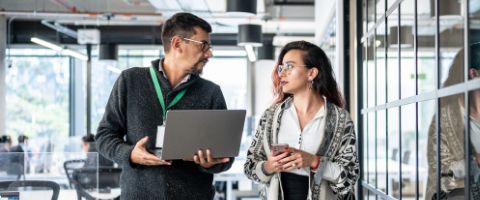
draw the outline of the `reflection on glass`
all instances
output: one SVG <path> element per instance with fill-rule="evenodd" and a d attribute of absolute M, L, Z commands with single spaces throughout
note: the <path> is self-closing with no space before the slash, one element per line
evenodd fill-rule
<path fill-rule="evenodd" d="M 427 178 L 432 178 L 432 180 L 436 180 L 436 173 L 426 175 L 428 171 L 427 156 L 427 146 L 432 144 L 433 141 L 430 141 L 428 137 L 429 128 L 434 130 L 435 124 L 433 121 L 433 117 L 435 113 L 435 100 L 429 100 L 431 101 L 420 102 L 418 108 L 417 118 L 418 118 L 418 151 L 419 181 L 418 179 L 419 189 L 419 199 L 425 199 L 425 192 L 426 188 Z M 436 187 L 434 182 L 432 187 Z"/>
<path fill-rule="evenodd" d="M 392 196 L 398 198 L 400 197 L 400 185 L 398 184 L 400 179 L 399 169 L 400 151 L 399 153 L 400 148 L 399 137 L 400 128 L 399 121 L 399 107 L 388 109 L 388 120 L 387 124 L 388 128 L 388 149 L 387 168 L 386 166 L 387 172 L 387 178 L 388 184 L 387 193 Z"/>
<path fill-rule="evenodd" d="M 377 185 L 377 176 L 376 157 L 376 120 L 375 122 L 376 117 L 376 113 L 374 112 L 370 112 L 369 114 L 368 112 L 369 119 L 368 146 L 368 152 L 369 156 L 367 162 L 369 163 L 368 166 L 368 171 L 369 177 L 368 175 L 369 184 L 375 186 Z"/>
<path fill-rule="evenodd" d="M 385 58 L 385 22 L 383 22 L 377 27 L 376 32 L 376 39 L 375 43 L 376 51 L 376 71 L 377 75 L 376 80 L 377 78 L 376 85 L 376 91 L 377 105 L 381 105 L 386 103 L 386 79 Z"/>
<path fill-rule="evenodd" d="M 453 85 L 464 81 L 463 71 L 464 62 L 463 51 L 461 51 L 464 45 L 464 15 L 461 14 L 461 6 L 459 1 L 439 1 L 439 12 L 436 16 L 440 18 L 440 35 L 439 33 L 440 47 L 440 63 L 439 70 L 440 78 L 439 76 L 440 83 L 444 83 L 442 87 Z M 456 72 L 461 75 L 452 79 L 451 72 Z"/>
<path fill-rule="evenodd" d="M 385 5 L 385 4 L 387 0 L 377 0 L 376 3 L 376 19 L 377 21 L 381 19 L 383 16 L 384 18 L 386 8 Z"/>
<path fill-rule="evenodd" d="M 415 198 L 416 194 L 416 164 L 415 160 L 416 154 L 416 125 L 415 121 L 416 113 L 416 109 L 415 104 L 409 104 L 401 107 L 401 117 L 402 115 L 401 126 L 402 134 L 401 143 L 402 151 L 399 155 L 401 156 L 401 160 L 399 164 L 401 165 L 401 178 L 402 182 L 400 186 L 402 189 L 402 198 Z"/>
<path fill-rule="evenodd" d="M 375 77 L 376 73 L 375 62 L 375 49 L 373 37 L 369 37 L 371 38 L 368 38 L 367 45 L 368 45 L 367 50 L 371 48 L 372 55 L 371 59 L 367 59 L 368 64 L 367 65 L 367 72 L 366 76 L 367 82 L 367 104 L 369 108 L 370 108 L 376 105 L 376 95 L 375 97 L 376 92 L 375 91 L 376 87 L 375 83 L 376 81 Z"/>
<path fill-rule="evenodd" d="M 480 199 L 480 114 L 479 110 L 480 102 L 480 89 L 478 89 L 469 93 L 470 107 L 469 127 L 470 133 L 470 143 L 472 144 L 471 155 L 472 159 L 471 164 L 470 186 L 471 195 L 470 199 L 476 199 L 474 200 Z M 480 69 L 474 69 L 478 71 Z"/>
<path fill-rule="evenodd" d="M 391 102 L 399 99 L 399 62 L 398 53 L 399 49 L 398 46 L 395 46 L 395 41 L 398 41 L 398 35 L 392 31 L 394 27 L 398 27 L 398 15 L 393 15 L 393 14 L 388 17 L 387 22 L 388 20 L 387 29 L 388 32 L 387 37 L 387 51 L 388 55 L 387 66 L 387 81 L 388 79 L 387 86 L 387 102 Z M 398 8 L 397 11 L 398 14 Z"/>
<path fill-rule="evenodd" d="M 375 24 L 375 0 L 366 0 L 367 10 L 367 33 Z"/>
<path fill-rule="evenodd" d="M 437 68 L 435 58 L 436 53 L 435 50 L 435 34 L 436 26 L 434 22 L 433 23 L 434 18 L 430 17 L 433 15 L 432 6 L 430 5 L 432 1 L 417 1 L 417 19 L 418 29 L 417 33 L 418 55 L 418 72 L 417 76 L 418 82 L 418 90 L 420 94 L 431 92 L 437 89 L 436 80 L 437 79 L 436 70 Z"/>
<path fill-rule="evenodd" d="M 368 160 L 370 157 L 368 151 L 369 147 L 368 138 L 369 136 L 368 131 L 369 133 L 368 120 L 369 122 L 368 114 L 365 114 L 364 116 L 364 120 L 363 133 L 366 133 L 362 135 L 363 139 L 363 144 L 364 142 L 363 149 L 363 166 L 361 169 L 363 170 L 364 178 L 364 182 L 365 180 L 368 184 L 369 182 L 369 164 Z"/>
<path fill-rule="evenodd" d="M 441 151 L 440 156 L 441 173 L 440 182 L 441 191 L 436 191 L 436 180 L 429 177 L 427 185 L 427 191 L 426 195 L 427 199 L 431 199 L 432 196 L 439 195 L 446 195 L 450 198 L 464 198 L 464 191 L 465 163 L 464 156 L 464 136 L 463 109 L 464 94 L 459 94 L 446 97 L 440 99 L 440 135 L 441 139 L 440 144 Z M 437 150 L 435 128 L 430 128 L 428 137 L 429 143 L 427 149 L 427 155 L 429 170 L 429 175 L 436 173 L 437 165 L 436 154 Z"/>
<path fill-rule="evenodd" d="M 399 34 L 399 39 L 397 43 L 400 48 L 401 54 L 400 62 L 401 76 L 401 98 L 404 98 L 416 95 L 416 78 L 417 76 L 415 70 L 414 40 L 414 34 L 413 36 L 414 26 L 414 17 L 413 13 L 414 1 L 412 0 L 406 0 L 401 3 L 401 17 L 400 26 L 398 30 Z"/>
<path fill-rule="evenodd" d="M 362 71 L 363 77 L 367 77 L 368 75 L 368 58 L 371 57 L 370 53 L 368 52 L 366 43 L 363 43 L 364 48 L 362 48 L 363 50 L 363 56 Z M 363 100 L 362 98 L 363 103 L 362 108 L 368 108 L 367 99 L 368 99 L 367 90 L 368 92 L 367 78 L 362 78 L 362 92 Z"/>
<path fill-rule="evenodd" d="M 474 199 L 476 200 L 480 199 L 480 88 L 470 92 L 469 95 L 469 122 L 470 138 L 471 148 L 470 152 L 473 159 L 471 163 L 470 190 L 471 191 L 470 195 L 471 195 L 470 199 Z M 480 43 L 474 43 L 470 45 L 470 67 L 468 70 L 468 76 L 469 80 L 478 80 L 480 77 Z M 477 18 L 480 14 L 480 12 L 477 16 Z"/>
<path fill-rule="evenodd" d="M 387 148 L 386 143 L 387 139 L 386 122 L 386 110 L 381 110 L 377 112 L 377 135 L 376 146 L 377 152 L 376 150 L 377 160 L 376 164 L 377 166 L 377 188 L 383 191 L 384 192 L 386 192 L 387 181 L 386 176 L 386 167 L 387 157 L 386 152 Z"/>
<path fill-rule="evenodd" d="M 480 199 L 480 172 L 479 168 L 480 164 L 480 122 L 480 88 L 469 93 L 470 107 L 469 113 L 470 113 L 469 121 L 470 135 L 470 139 L 473 149 L 470 151 L 476 162 L 472 162 L 470 181 L 470 186 L 471 195 L 470 199 Z M 473 38 L 470 42 L 470 67 L 471 67 L 468 71 L 468 76 L 470 80 L 474 79 L 478 79 L 480 72 L 480 45 L 479 41 L 474 41 Z M 470 11 L 469 9 L 470 37 L 477 33 L 478 29 L 474 29 L 471 25 L 480 23 L 480 12 L 477 11 L 480 9 L 478 1 L 469 1 L 470 5 L 469 4 Z"/>
<path fill-rule="evenodd" d="M 368 0 L 362 0 L 362 26 L 363 32 L 362 30 L 362 35 L 366 35 L 365 34 L 367 31 L 367 12 L 366 1 Z M 365 55 L 364 53 L 363 55 Z"/>

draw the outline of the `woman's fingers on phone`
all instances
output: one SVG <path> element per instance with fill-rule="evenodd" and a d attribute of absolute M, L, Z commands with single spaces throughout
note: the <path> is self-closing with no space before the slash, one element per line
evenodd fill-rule
<path fill-rule="evenodd" d="M 282 159 L 288 156 L 289 154 L 289 152 L 283 152 L 273 157 L 276 158 L 274 159 L 278 160 Z"/>

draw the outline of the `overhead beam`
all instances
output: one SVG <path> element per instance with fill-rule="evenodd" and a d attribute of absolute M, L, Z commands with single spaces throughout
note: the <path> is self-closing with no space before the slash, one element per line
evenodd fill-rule
<path fill-rule="evenodd" d="M 102 43 L 122 44 L 131 45 L 162 45 L 161 36 L 161 26 L 100 26 L 96 27 L 88 26 L 87 27 L 81 26 L 65 26 L 72 30 L 77 30 L 81 28 L 95 28 L 100 30 Z M 67 45 L 72 44 L 77 44 L 77 40 L 62 34 L 57 34 L 57 32 L 45 26 L 39 21 L 21 21 L 17 20 L 12 22 L 12 30 L 10 40 L 10 44 L 30 44 L 30 38 L 34 36 L 44 39 Z M 211 38 L 212 44 L 220 46 L 237 46 L 237 34 L 233 33 L 212 33 Z M 272 40 L 274 34 L 263 34 L 264 40 Z"/>

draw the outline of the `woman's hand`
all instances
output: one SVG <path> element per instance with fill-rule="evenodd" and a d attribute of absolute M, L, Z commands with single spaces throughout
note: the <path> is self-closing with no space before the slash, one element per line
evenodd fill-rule
<path fill-rule="evenodd" d="M 306 167 L 310 167 L 311 168 L 317 166 L 318 166 L 318 160 L 316 155 L 311 154 L 304 151 L 293 148 L 289 148 L 287 152 L 290 152 L 289 156 L 286 157 L 280 160 L 281 161 L 279 162 L 284 164 L 280 167 L 284 170 L 281 171 L 288 171 L 296 168 L 298 169 Z"/>
<path fill-rule="evenodd" d="M 270 174 L 283 171 L 283 167 L 282 169 L 283 164 L 279 161 L 285 158 L 289 155 L 289 152 L 284 152 L 275 156 L 271 153 L 270 154 L 268 157 L 268 159 L 265 163 L 264 161 L 264 166 L 263 166 L 265 171 Z"/>

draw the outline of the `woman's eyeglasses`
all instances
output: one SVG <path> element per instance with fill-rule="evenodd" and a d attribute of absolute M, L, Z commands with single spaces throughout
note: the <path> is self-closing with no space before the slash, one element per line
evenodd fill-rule
<path fill-rule="evenodd" d="M 283 72 L 289 73 L 295 66 L 289 63 L 284 63 L 286 64 L 281 65 L 283 64 L 277 66 L 277 72 L 280 76 Z M 306 67 L 306 65 L 299 65 L 301 66 L 296 66 L 299 67 Z"/>
<path fill-rule="evenodd" d="M 202 52 L 206 52 L 210 50 L 212 50 L 211 45 L 210 43 L 204 40 L 203 41 L 199 41 L 187 38 L 182 38 L 185 40 L 193 42 L 199 45 L 201 49 Z"/>

